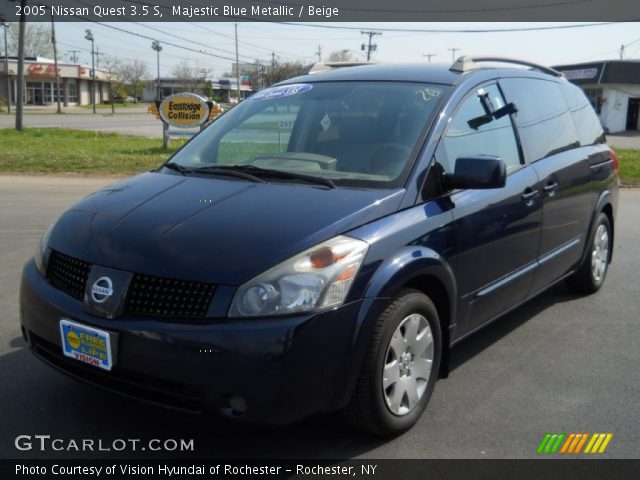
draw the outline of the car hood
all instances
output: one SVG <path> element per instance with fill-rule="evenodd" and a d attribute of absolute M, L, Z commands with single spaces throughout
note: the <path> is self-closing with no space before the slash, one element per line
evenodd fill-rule
<path fill-rule="evenodd" d="M 318 243 L 396 211 L 405 190 L 364 190 L 341 188 L 334 189 L 290 183 L 252 183 L 241 180 L 154 173 L 145 173 L 105 188 L 86 197 L 62 215 L 52 232 L 50 243 L 51 248 L 92 263 L 132 272 L 227 285 L 239 285 L 276 264 Z"/>

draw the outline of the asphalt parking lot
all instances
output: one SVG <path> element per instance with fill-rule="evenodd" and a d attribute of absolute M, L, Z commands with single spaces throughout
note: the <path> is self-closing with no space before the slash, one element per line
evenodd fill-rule
<path fill-rule="evenodd" d="M 40 235 L 55 218 L 80 197 L 114 180 L 105 178 L 0 176 L 0 432 L 0 458 L 56 457 L 147 457 L 137 452 L 97 453 L 16 451 L 13 438 L 22 434 L 46 434 L 63 439 L 78 438 L 108 439 L 119 438 L 195 438 L 194 458 L 451 458 L 535 458 L 537 446 L 546 432 L 613 432 L 613 437 L 603 458 L 637 458 L 640 444 L 640 255 L 640 190 L 623 189 L 617 222 L 615 253 L 607 282 L 598 294 L 588 297 L 571 296 L 560 284 L 453 348 L 451 377 L 438 383 L 428 409 L 416 427 L 403 436 L 389 441 L 368 437 L 343 425 L 335 415 L 321 415 L 284 427 L 245 426 L 170 412 L 118 397 L 74 381 L 40 363 L 24 346 L 18 322 L 18 294 L 21 266 L 33 253 Z"/>

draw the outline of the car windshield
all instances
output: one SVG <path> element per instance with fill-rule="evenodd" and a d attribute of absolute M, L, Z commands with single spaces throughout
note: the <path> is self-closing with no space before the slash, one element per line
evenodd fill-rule
<path fill-rule="evenodd" d="M 171 158 L 170 162 L 191 172 L 200 168 L 209 169 L 209 173 L 232 167 L 260 177 L 267 170 L 271 173 L 269 181 L 299 181 L 305 177 L 317 177 L 330 180 L 329 184 L 370 188 L 389 188 L 401 185 L 419 146 L 419 141 L 442 99 L 446 87 L 422 83 L 390 82 L 321 82 L 278 86 L 260 91 L 223 115 Z"/>

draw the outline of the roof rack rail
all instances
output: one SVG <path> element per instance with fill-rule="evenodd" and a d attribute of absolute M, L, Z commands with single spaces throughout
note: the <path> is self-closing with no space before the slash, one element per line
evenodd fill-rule
<path fill-rule="evenodd" d="M 562 73 L 552 68 L 524 60 L 505 57 L 479 56 L 461 56 L 454 62 L 450 68 L 450 71 L 464 73 L 479 68 L 478 63 L 487 62 L 491 62 L 508 63 L 526 66 L 557 77 L 563 77 Z"/>
<path fill-rule="evenodd" d="M 338 61 L 334 62 L 316 62 L 311 68 L 308 73 L 313 74 L 336 69 L 340 68 L 356 66 L 369 65 L 375 64 L 377 62 L 351 61 Z"/>

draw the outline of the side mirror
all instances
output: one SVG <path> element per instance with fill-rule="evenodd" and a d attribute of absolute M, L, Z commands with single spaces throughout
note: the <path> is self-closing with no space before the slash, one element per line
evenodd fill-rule
<path fill-rule="evenodd" d="M 498 157 L 487 155 L 476 155 L 478 156 L 461 157 L 457 158 L 455 164 L 454 173 L 445 175 L 446 183 L 449 188 L 454 189 L 491 189 L 504 187 L 506 182 L 506 165 L 504 161 Z"/>

